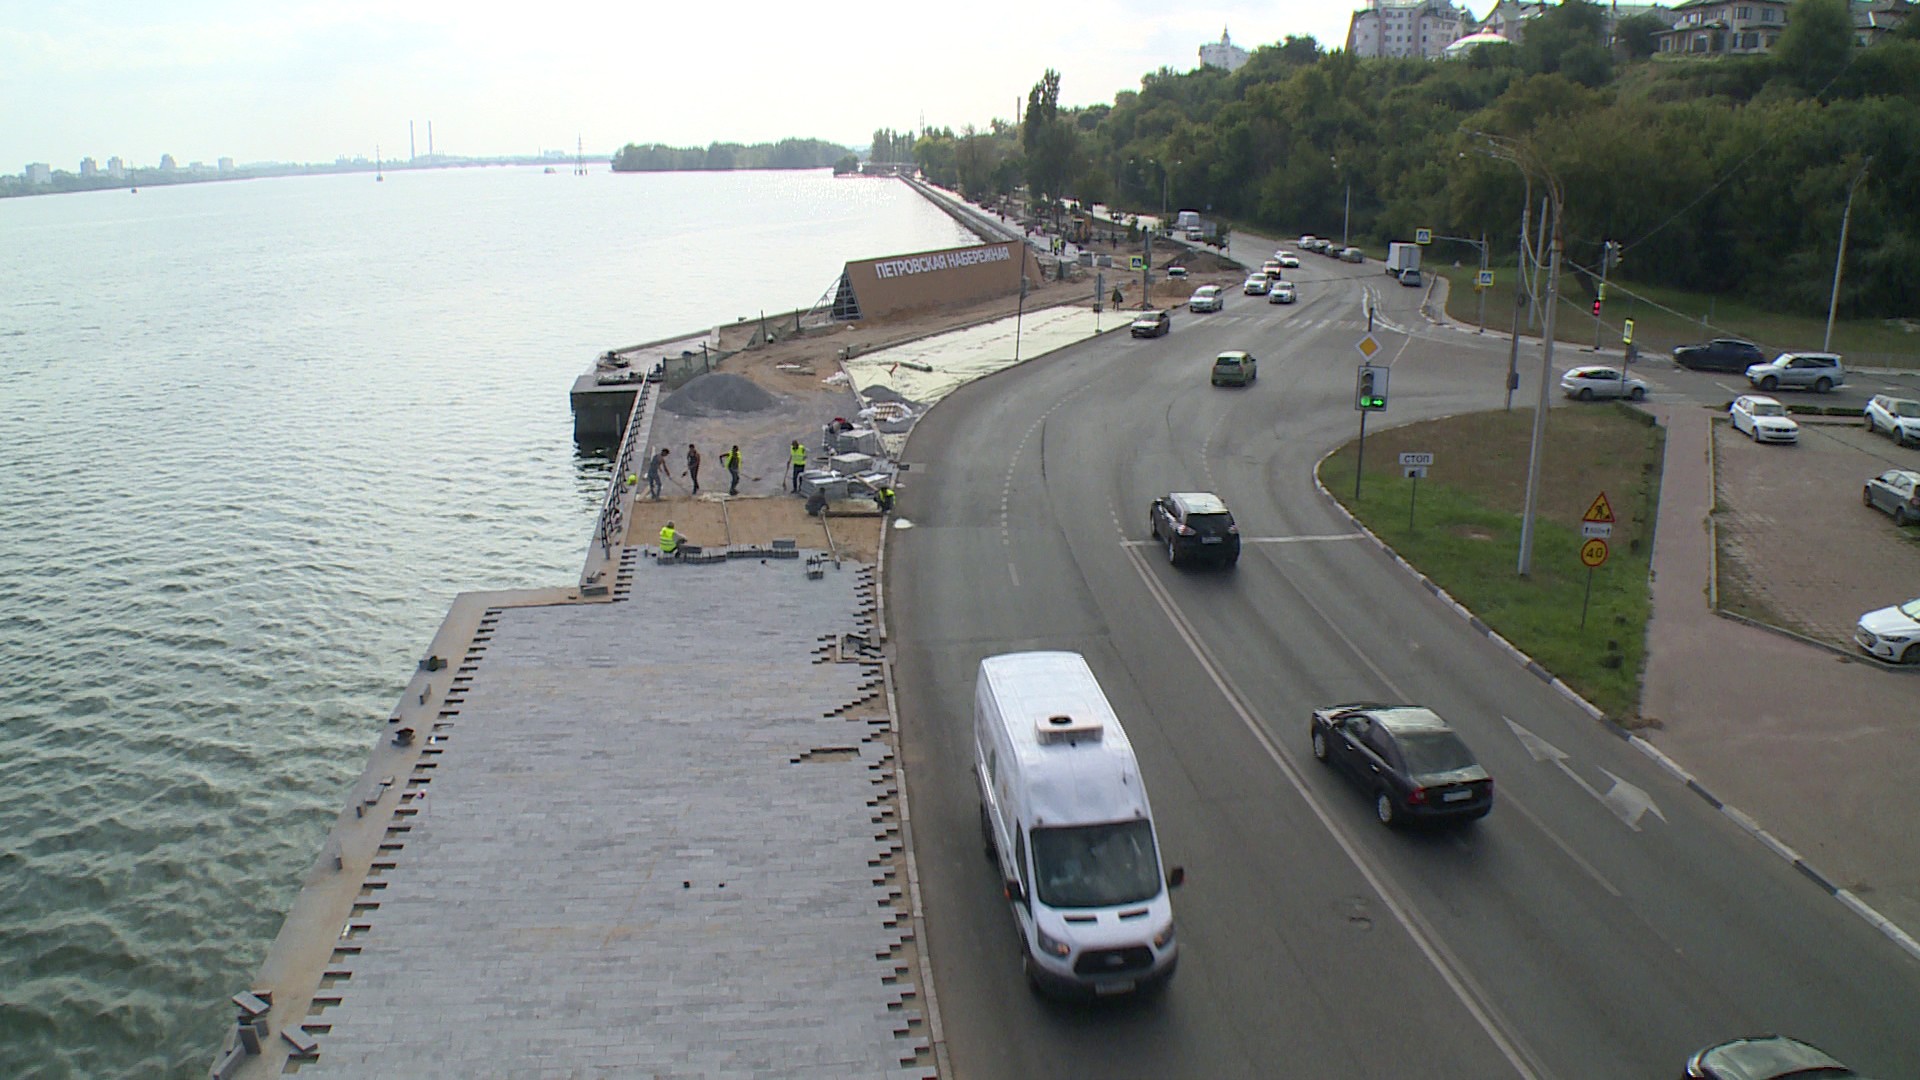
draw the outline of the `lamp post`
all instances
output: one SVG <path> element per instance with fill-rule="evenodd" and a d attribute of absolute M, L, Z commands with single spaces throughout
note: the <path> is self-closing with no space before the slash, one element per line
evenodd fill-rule
<path fill-rule="evenodd" d="M 1823 341 L 1822 351 L 1830 351 L 1830 342 L 1837 309 L 1838 292 L 1847 240 L 1852 202 L 1858 187 L 1864 180 L 1873 158 L 1869 157 L 1862 164 L 1859 172 L 1849 184 L 1848 195 L 1843 217 L 1836 259 L 1829 309 Z"/>
<path fill-rule="evenodd" d="M 1341 168 L 1336 156 L 1331 156 L 1330 161 L 1345 187 L 1343 218 L 1342 249 L 1349 246 L 1349 242 L 1351 202 L 1351 183 Z"/>

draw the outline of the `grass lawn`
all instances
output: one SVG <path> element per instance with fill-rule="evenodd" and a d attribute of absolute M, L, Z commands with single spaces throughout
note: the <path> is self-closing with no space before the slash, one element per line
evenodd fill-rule
<path fill-rule="evenodd" d="M 1474 414 L 1368 432 L 1360 501 L 1354 502 L 1355 445 L 1350 443 L 1324 461 L 1319 474 L 1330 491 L 1376 534 L 1519 649 L 1531 656 L 1615 720 L 1630 726 L 1635 722 L 1650 606 L 1649 569 L 1665 434 L 1643 414 L 1623 406 L 1597 405 L 1554 410 L 1549 414 L 1530 577 L 1520 578 L 1516 567 L 1533 410 Z M 1591 574 L 1591 597 L 1582 626 L 1582 608 L 1590 574 L 1580 560 L 1582 515 L 1599 494 L 1605 492 L 1615 517 L 1607 563 Z M 1397 462 L 1400 451 L 1431 451 L 1436 458 L 1416 493 Z"/>
<path fill-rule="evenodd" d="M 1635 340 L 1644 354 L 1666 355 L 1675 346 L 1721 337 L 1742 337 L 1771 350 L 1819 349 L 1825 337 L 1825 317 L 1783 313 L 1768 307 L 1750 306 L 1733 297 L 1710 297 L 1627 281 L 1611 281 L 1603 311 L 1602 348 L 1620 349 L 1622 319 L 1635 320 Z M 1885 319 L 1837 320 L 1831 346 L 1856 366 L 1920 367 L 1920 335 Z M 1592 348 L 1595 332 L 1589 298 L 1570 277 L 1562 274 L 1562 301 L 1557 318 L 1557 341 Z M 1463 258 L 1459 268 L 1436 261 L 1428 272 L 1446 277 L 1450 282 L 1447 315 L 1456 322 L 1478 325 L 1480 308 L 1474 285 L 1478 266 Z M 1486 327 L 1504 332 L 1512 327 L 1517 279 L 1513 265 L 1495 266 L 1495 284 L 1486 291 Z M 1524 311 L 1521 316 L 1522 333 L 1527 333 Z"/>

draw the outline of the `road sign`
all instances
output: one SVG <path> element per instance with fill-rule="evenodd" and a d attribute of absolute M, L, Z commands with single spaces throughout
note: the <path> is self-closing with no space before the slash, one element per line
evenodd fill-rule
<path fill-rule="evenodd" d="M 1581 531 L 1582 537 L 1586 539 L 1600 539 L 1604 540 L 1610 538 L 1612 525 L 1608 523 L 1596 522 L 1582 522 Z"/>
<path fill-rule="evenodd" d="M 1430 452 L 1401 452 L 1399 456 L 1399 464 L 1406 466 L 1431 466 L 1434 462 L 1434 455 Z"/>
<path fill-rule="evenodd" d="M 1581 547 L 1580 556 L 1582 563 L 1589 568 L 1596 568 L 1604 564 L 1608 557 L 1608 546 L 1605 540 L 1595 538 L 1586 540 Z"/>
<path fill-rule="evenodd" d="M 1415 231 L 1415 243 L 1419 245 L 1430 245 L 1432 238 L 1432 230 L 1429 228 L 1417 228 Z"/>
<path fill-rule="evenodd" d="M 1356 343 L 1356 347 L 1369 362 L 1383 347 L 1373 335 L 1369 334 L 1364 336 Z"/>
<path fill-rule="evenodd" d="M 1477 284 L 1481 287 L 1491 287 L 1495 281 L 1495 275 L 1493 270 L 1480 270 L 1478 274 Z"/>
<path fill-rule="evenodd" d="M 1132 271 L 1141 271 L 1145 269 L 1145 260 L 1143 256 L 1137 255 L 1133 255 L 1129 257 L 1129 266 Z"/>
<path fill-rule="evenodd" d="M 1403 467 L 1403 474 L 1405 478 L 1416 479 L 1426 478 L 1427 472 L 1427 466 L 1421 465 L 1408 465 Z"/>
<path fill-rule="evenodd" d="M 1634 328 L 1634 320 L 1629 318 L 1623 321 L 1623 333 L 1622 340 L 1624 344 L 1630 344 L 1633 342 Z"/>
<path fill-rule="evenodd" d="M 1612 523 L 1616 520 L 1606 496 L 1603 491 L 1596 498 L 1581 519 L 1585 522 Z"/>

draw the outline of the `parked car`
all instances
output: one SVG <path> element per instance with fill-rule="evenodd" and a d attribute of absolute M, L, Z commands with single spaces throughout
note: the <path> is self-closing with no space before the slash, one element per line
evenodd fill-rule
<path fill-rule="evenodd" d="M 1871 398 L 1863 411 L 1868 431 L 1884 430 L 1901 446 L 1911 441 L 1920 444 L 1920 401 L 1901 398 L 1886 394 L 1879 394 Z"/>
<path fill-rule="evenodd" d="M 1300 264 L 1298 257 L 1290 252 L 1282 250 L 1277 252 L 1275 258 L 1283 269 L 1298 268 Z"/>
<path fill-rule="evenodd" d="M 1142 313 L 1134 318 L 1130 326 L 1130 332 L 1132 337 L 1153 337 L 1162 336 L 1169 333 L 1171 324 L 1170 312 L 1164 310 Z"/>
<path fill-rule="evenodd" d="M 1797 443 L 1799 429 L 1796 421 L 1791 418 L 1783 405 L 1773 398 L 1759 395 L 1744 395 L 1735 399 L 1729 409 L 1730 422 L 1734 431 L 1747 433 L 1756 442 Z"/>
<path fill-rule="evenodd" d="M 1186 277 L 1188 272 L 1184 266 L 1176 265 L 1170 265 L 1165 268 L 1165 275 L 1171 279 L 1182 279 Z"/>
<path fill-rule="evenodd" d="M 1298 246 L 1304 250 L 1312 251 L 1318 238 L 1312 234 L 1302 234 L 1298 239 Z"/>
<path fill-rule="evenodd" d="M 1858 620 L 1854 636 L 1856 643 L 1870 654 L 1901 663 L 1920 662 L 1920 598 L 1867 613 Z"/>
<path fill-rule="evenodd" d="M 1751 366 L 1765 362 L 1765 358 L 1758 345 L 1739 339 L 1715 339 L 1706 343 L 1678 346 L 1671 353 L 1676 364 L 1693 370 L 1743 373 Z"/>
<path fill-rule="evenodd" d="M 1221 311 L 1223 304 L 1223 292 L 1219 286 L 1207 285 L 1199 287 L 1192 295 L 1189 302 L 1190 311 L 1194 312 Z"/>
<path fill-rule="evenodd" d="M 1243 292 L 1248 295 L 1265 295 L 1268 291 L 1270 283 L 1269 278 L 1263 273 L 1256 273 L 1248 276 L 1243 285 Z"/>
<path fill-rule="evenodd" d="M 1315 709 L 1309 726 L 1314 758 L 1340 769 L 1372 793 L 1377 819 L 1389 827 L 1411 819 L 1473 820 L 1486 816 L 1493 803 L 1493 780 L 1463 741 L 1440 716 L 1426 708 L 1354 704 Z"/>
<path fill-rule="evenodd" d="M 1863 488 L 1863 502 L 1867 507 L 1887 512 L 1898 526 L 1920 521 L 1920 473 L 1912 470 L 1896 469 L 1886 471 L 1868 481 Z"/>
<path fill-rule="evenodd" d="M 1698 1051 L 1687 1060 L 1684 1076 L 1693 1080 L 1787 1080 L 1799 1077 L 1827 1080 L 1846 1080 L 1860 1076 L 1815 1046 L 1779 1035 L 1735 1040 Z"/>
<path fill-rule="evenodd" d="M 1210 379 L 1212 386 L 1232 385 L 1249 386 L 1257 379 L 1257 360 L 1244 351 L 1228 351 L 1218 354 L 1213 363 Z"/>
<path fill-rule="evenodd" d="M 1290 304 L 1296 301 L 1296 293 L 1294 283 L 1282 280 L 1274 282 L 1271 286 L 1268 295 L 1268 303 L 1277 303 Z"/>
<path fill-rule="evenodd" d="M 1603 366 L 1584 366 L 1571 369 L 1563 375 L 1560 385 L 1567 396 L 1585 401 L 1601 398 L 1627 398 L 1634 401 L 1643 400 L 1647 391 L 1646 383 L 1636 378 L 1624 377 L 1619 369 Z"/>
<path fill-rule="evenodd" d="M 1339 252 L 1339 258 L 1345 262 L 1358 264 L 1364 262 L 1364 253 L 1359 249 L 1355 247 L 1346 247 Z"/>
<path fill-rule="evenodd" d="M 1200 492 L 1173 492 L 1154 499 L 1150 509 L 1150 537 L 1164 544 L 1169 564 L 1176 565 L 1184 561 L 1203 559 L 1228 566 L 1237 562 L 1241 544 L 1236 522 L 1223 501 L 1215 494 Z"/>
<path fill-rule="evenodd" d="M 1829 353 L 1795 353 L 1787 352 L 1766 363 L 1753 365 L 1746 369 L 1746 376 L 1752 386 L 1768 392 L 1778 388 L 1812 389 L 1822 394 L 1845 383 L 1845 373 L 1839 356 Z"/>
<path fill-rule="evenodd" d="M 1396 276 L 1402 286 L 1417 287 L 1423 284 L 1421 272 L 1418 268 L 1408 268 L 1399 272 Z"/>

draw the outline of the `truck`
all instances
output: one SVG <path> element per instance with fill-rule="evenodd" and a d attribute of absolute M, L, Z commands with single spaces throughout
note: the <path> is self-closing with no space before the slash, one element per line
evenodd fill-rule
<path fill-rule="evenodd" d="M 1419 245 L 1413 243 L 1391 242 L 1385 264 L 1385 273 L 1398 277 L 1402 271 L 1410 269 L 1417 270 L 1420 265 L 1420 252 Z"/>
<path fill-rule="evenodd" d="M 1172 977 L 1179 959 L 1169 892 L 1185 880 L 1183 867 L 1164 872 L 1152 814 L 1132 746 L 1083 655 L 1070 652 L 1027 652 L 985 657 L 979 664 L 973 716 L 974 768 L 980 799 L 980 823 L 987 854 L 1000 868 L 1005 896 L 1020 934 L 1022 971 L 1037 990 L 1078 996 L 1160 992 Z"/>

